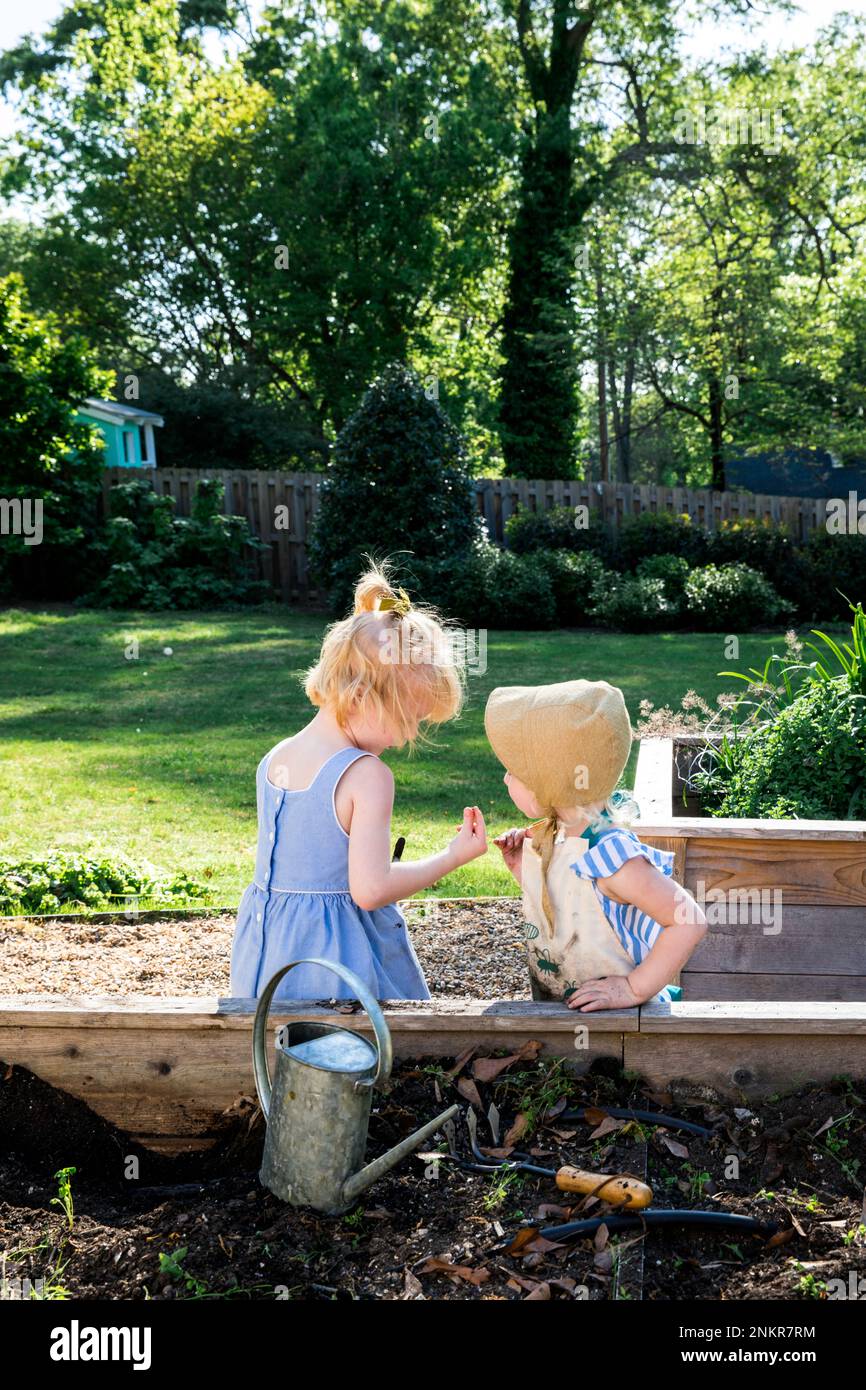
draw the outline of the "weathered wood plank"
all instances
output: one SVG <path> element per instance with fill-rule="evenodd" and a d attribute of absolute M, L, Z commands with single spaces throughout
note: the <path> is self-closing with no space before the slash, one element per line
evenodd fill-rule
<path fill-rule="evenodd" d="M 810 844 L 806 852 L 802 842 L 792 839 L 743 840 L 738 838 L 711 840 L 690 837 L 685 885 L 693 892 L 720 890 L 727 893 L 737 890 L 762 889 L 779 893 L 786 908 L 798 904 L 812 905 L 866 906 L 866 842 L 823 839 Z"/>
<path fill-rule="evenodd" d="M 680 837 L 697 841 L 737 840 L 808 841 L 824 842 L 851 841 L 866 843 L 866 821 L 774 820 L 731 818 L 676 817 L 669 821 L 641 820 L 634 825 L 641 838 L 650 842 L 655 836 Z"/>
<path fill-rule="evenodd" d="M 625 1068 L 640 1075 L 650 1086 L 663 1090 L 679 1079 L 693 1087 L 709 1086 L 728 1098 L 754 1099 L 789 1091 L 810 1083 L 825 1084 L 840 1075 L 866 1079 L 866 1033 L 845 1033 L 772 1035 L 733 1032 L 729 1034 L 672 1031 L 664 1032 L 642 1032 L 624 1037 Z"/>
<path fill-rule="evenodd" d="M 156 1001 L 163 1007 L 147 1009 L 140 1000 L 117 1008 L 117 1001 L 101 1001 L 95 1010 L 48 1008 L 32 1003 L 17 1011 L 6 1002 L 0 1017 L 0 1060 L 27 1068 L 46 1082 L 86 1102 L 98 1114 L 146 1146 L 171 1153 L 215 1142 L 226 1123 L 225 1113 L 243 1097 L 254 1095 L 251 1053 L 252 1019 L 256 1001 L 231 1000 L 224 1011 L 217 1000 Z M 564 1006 L 505 1001 L 468 1005 L 468 1001 L 452 1001 L 453 1007 L 421 1013 L 386 1010 L 395 1056 L 453 1057 L 467 1050 L 517 1050 L 528 1040 L 538 1040 L 547 1054 L 569 1057 L 578 1073 L 603 1056 L 621 1064 L 623 1032 L 638 1028 L 638 1011 L 578 1017 Z M 293 1012 L 285 1005 L 272 1013 L 272 1028 L 291 1018 L 315 1018 L 373 1036 L 367 1015 L 345 1015 L 303 1003 Z"/>
<path fill-rule="evenodd" d="M 672 791 L 672 772 L 673 740 L 662 738 L 641 740 L 635 777 L 634 795 L 640 808 L 641 822 L 662 822 L 673 818 Z"/>
<path fill-rule="evenodd" d="M 161 1029 L 194 1030 L 204 1028 L 250 1032 L 257 1002 L 253 999 L 204 997 L 100 996 L 55 997 L 25 995 L 0 997 L 0 1040 L 5 1029 L 18 1027 L 146 1029 L 156 1025 Z M 573 1034 L 577 1015 L 564 1005 L 521 1000 L 491 1001 L 454 998 L 428 1001 L 391 1001 L 382 1009 L 390 1028 L 411 1032 L 449 1032 L 456 1026 L 469 1025 L 480 1035 L 530 1029 L 533 1025 Z M 299 1018 L 330 1022 L 343 1027 L 368 1029 L 366 1015 L 344 1015 L 329 1007 L 302 1001 L 287 1001 L 271 1010 L 273 1024 Z M 638 1009 L 599 1012 L 590 1016 L 594 1032 L 638 1031 Z"/>
<path fill-rule="evenodd" d="M 857 1002 L 866 1000 L 866 975 L 839 975 L 772 973 L 715 973 L 689 970 L 682 971 L 681 982 L 685 1001 L 773 1000 L 796 1001 L 842 1001 Z"/>
<path fill-rule="evenodd" d="M 720 906 L 711 900 L 703 904 L 709 923 L 708 931 L 688 962 L 685 972 L 716 972 L 720 974 L 755 973 L 777 974 L 782 982 L 788 975 L 835 975 L 866 976 L 866 911 L 859 907 L 790 906 L 767 895 L 762 903 L 754 902 L 758 891 L 748 896 L 744 893 L 737 899 L 730 897 Z"/>
<path fill-rule="evenodd" d="M 682 1073 L 694 1081 L 746 1091 L 753 1085 L 784 1089 L 802 1075 L 817 1080 L 840 1071 L 866 1074 L 866 1003 L 696 1002 L 580 1016 L 560 1005 L 526 1001 L 450 1001 L 446 1004 L 411 1004 L 386 1010 L 396 1056 L 455 1056 L 467 1048 L 514 1050 L 530 1038 L 541 1042 L 545 1052 L 569 1058 L 578 1075 L 600 1056 L 624 1062 L 661 1084 Z M 0 1060 L 26 1067 L 49 1083 L 85 1101 L 96 1112 L 145 1145 L 166 1152 L 206 1147 L 223 1133 L 230 1108 L 253 1093 L 251 1046 L 252 1000 L 103 1000 L 83 1001 L 33 1000 L 21 1002 L 0 1000 Z M 279 1009 L 271 1016 L 273 1028 L 290 1017 L 317 1018 L 369 1034 L 367 1016 L 338 1014 L 329 1009 L 300 1004 L 295 1014 Z"/>
<path fill-rule="evenodd" d="M 813 1001 L 740 1001 L 684 1001 L 671 1004 L 651 1003 L 641 1007 L 639 1032 L 644 1033 L 696 1033 L 757 1035 L 767 1033 L 790 1036 L 837 1034 L 842 1035 L 866 1034 L 866 1002 L 855 1001 L 838 1003 Z"/>

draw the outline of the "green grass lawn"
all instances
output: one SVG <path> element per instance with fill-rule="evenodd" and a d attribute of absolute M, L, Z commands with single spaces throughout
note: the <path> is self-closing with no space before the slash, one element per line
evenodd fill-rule
<path fill-rule="evenodd" d="M 124 852 L 166 870 L 211 871 L 216 903 L 234 906 L 253 872 L 255 843 L 255 768 L 265 750 L 300 727 L 310 714 L 299 679 L 316 657 L 324 621 L 316 616 L 276 610 L 246 614 L 167 615 L 6 611 L 0 614 L 0 803 L 3 815 L 2 854 L 41 854 L 51 846 Z M 496 685 L 545 683 L 571 678 L 605 679 L 622 687 L 634 721 L 641 698 L 675 706 L 689 687 L 713 702 L 718 691 L 737 683 L 717 678 L 718 670 L 757 665 L 781 645 L 779 636 L 759 634 L 742 638 L 739 664 L 725 657 L 723 635 L 682 633 L 629 635 L 582 631 L 489 634 L 486 674 L 470 678 L 467 705 L 458 721 L 435 732 L 435 747 L 387 756 L 398 782 L 393 831 L 407 836 L 406 859 L 443 847 L 467 802 L 481 805 L 493 834 L 521 820 L 504 792 L 501 769 L 485 743 L 482 712 L 488 692 Z M 443 880 L 437 890 L 444 895 L 509 893 L 516 887 L 495 852 Z M 139 643 L 139 660 L 124 655 L 131 638 Z"/>

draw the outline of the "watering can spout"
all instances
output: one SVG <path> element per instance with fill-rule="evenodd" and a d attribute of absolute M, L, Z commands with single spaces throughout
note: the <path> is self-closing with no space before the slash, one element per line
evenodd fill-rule
<path fill-rule="evenodd" d="M 342 1188 L 343 1199 L 348 1206 L 368 1187 L 440 1129 L 446 1121 L 458 1114 L 459 1109 L 458 1105 L 453 1105 L 437 1117 L 347 1179 Z"/>

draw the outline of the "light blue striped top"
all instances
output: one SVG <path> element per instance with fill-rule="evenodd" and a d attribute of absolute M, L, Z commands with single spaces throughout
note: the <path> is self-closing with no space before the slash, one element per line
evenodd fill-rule
<path fill-rule="evenodd" d="M 579 877 L 590 880 L 606 917 L 625 951 L 637 966 L 645 959 L 663 928 L 661 924 L 633 905 L 620 903 L 605 895 L 595 880 L 611 876 L 631 858 L 644 857 L 667 877 L 672 876 L 674 855 L 643 844 L 633 831 L 616 826 L 589 837 L 591 846 L 582 857 L 570 865 Z M 676 986 L 662 988 L 653 999 L 669 1003 L 681 993 Z"/>

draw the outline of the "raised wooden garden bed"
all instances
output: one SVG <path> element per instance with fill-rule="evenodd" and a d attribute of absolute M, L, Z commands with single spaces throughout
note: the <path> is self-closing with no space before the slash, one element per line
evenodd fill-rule
<path fill-rule="evenodd" d="M 641 838 L 675 854 L 675 877 L 705 902 L 711 929 L 682 974 L 683 1000 L 670 1006 L 580 1015 L 558 1004 L 470 999 L 394 1004 L 386 1010 L 396 1055 L 453 1057 L 472 1047 L 484 1053 L 538 1039 L 546 1054 L 569 1057 L 579 1072 L 601 1057 L 610 1057 L 662 1088 L 677 1079 L 736 1098 L 755 1098 L 842 1074 L 866 1078 L 866 823 L 728 820 L 674 815 L 673 750 L 669 740 L 649 740 L 641 748 L 637 794 L 642 807 Z M 144 1145 L 167 1153 L 211 1147 L 254 1095 L 251 1061 L 252 1000 L 205 998 L 56 998 L 20 996 L 0 999 L 0 1058 L 70 1093 Z M 274 1013 L 273 1024 L 292 1018 L 330 1018 L 341 1025 L 366 1030 L 366 1017 L 301 1003 Z"/>
<path fill-rule="evenodd" d="M 691 1002 L 580 1016 L 557 1003 L 466 1001 L 396 1004 L 385 1010 L 397 1057 L 456 1057 L 472 1046 L 482 1053 L 503 1049 L 512 1051 L 528 1040 L 540 1040 L 545 1054 L 570 1057 L 578 1071 L 607 1056 L 662 1089 L 674 1079 L 736 1099 L 755 1098 L 840 1074 L 866 1077 L 866 1003 Z M 145 1000 L 83 998 L 76 1000 L 0 1000 L 0 1057 L 5 1063 L 22 1065 L 56 1087 L 85 1101 L 94 1111 L 145 1146 L 168 1154 L 210 1147 L 229 1130 L 254 1094 L 251 1059 L 252 1000 L 183 999 Z M 302 1018 L 324 1020 L 369 1033 L 366 1017 L 299 1003 L 273 1012 L 273 1023 Z"/>
<path fill-rule="evenodd" d="M 684 767 L 696 741 L 657 739 L 642 743 L 635 791 L 641 810 L 639 833 L 645 841 L 675 853 L 675 877 L 700 899 L 708 916 L 710 931 L 687 965 L 681 981 L 685 1000 L 767 1000 L 853 1002 L 866 1000 L 866 821 L 780 821 L 678 816 Z"/>

